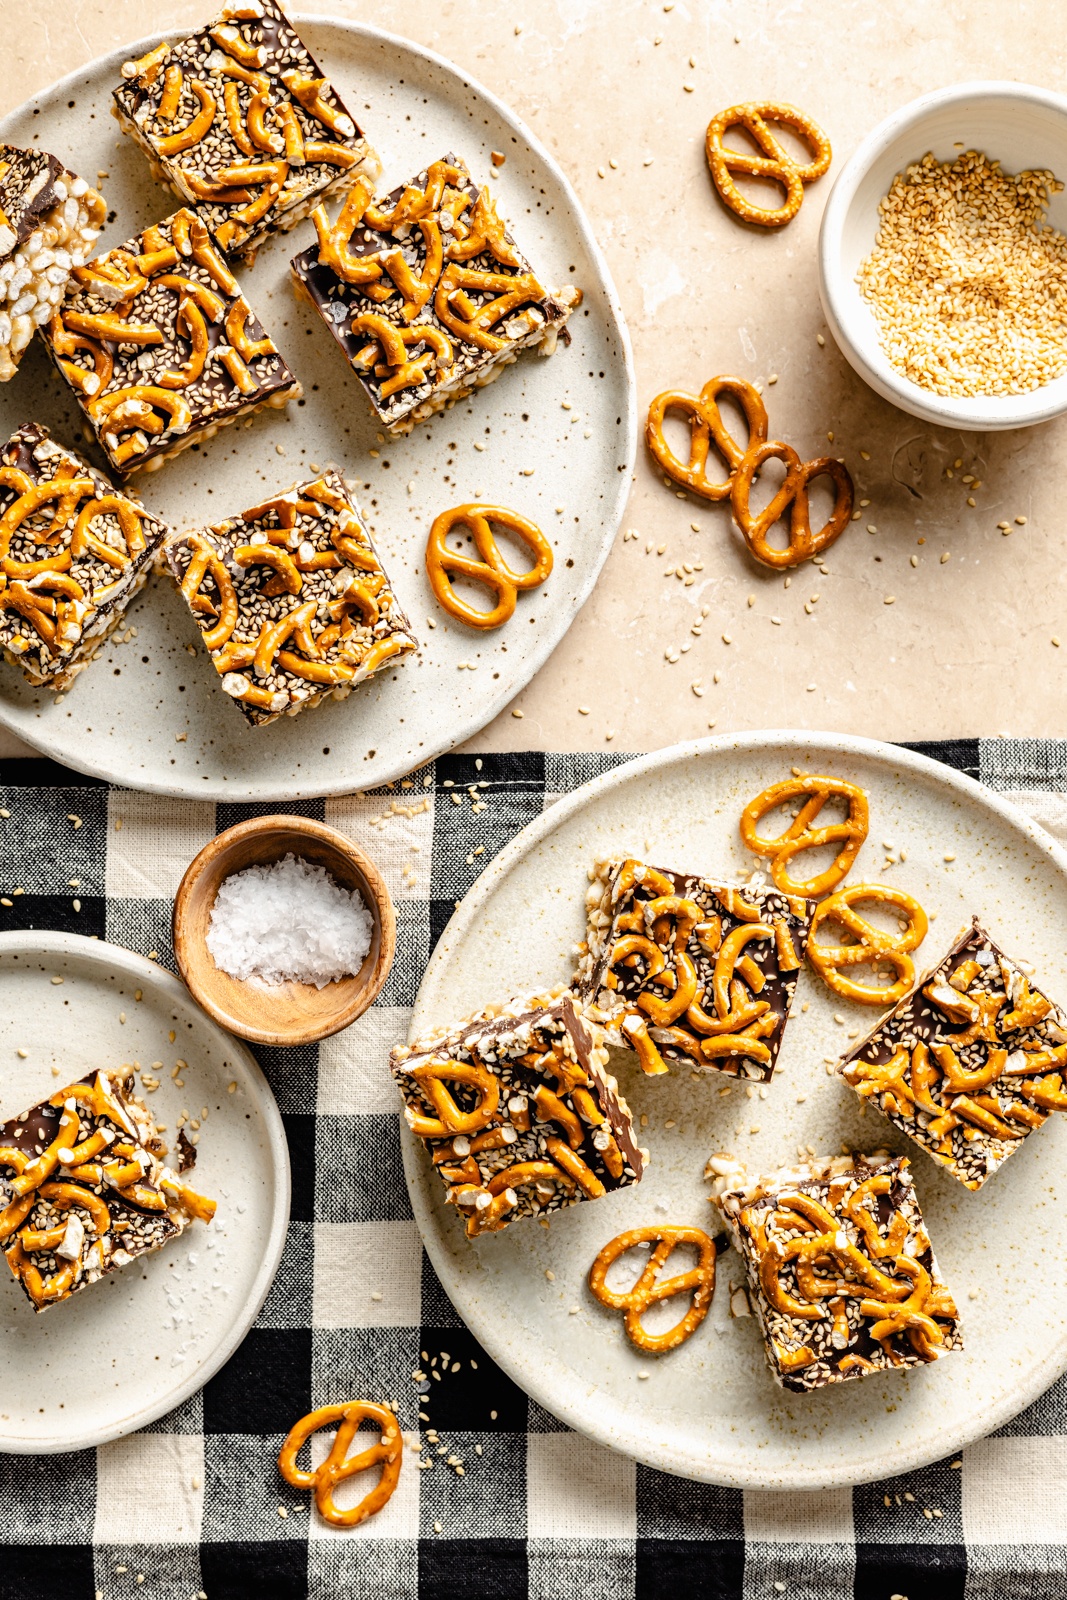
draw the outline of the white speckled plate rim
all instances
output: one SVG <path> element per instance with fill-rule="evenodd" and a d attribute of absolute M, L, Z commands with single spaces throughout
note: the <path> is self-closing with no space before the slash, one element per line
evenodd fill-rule
<path fill-rule="evenodd" d="M 152 793 L 231 801 L 317 798 L 388 783 L 472 737 L 517 696 L 557 647 L 593 588 L 617 534 L 630 491 L 637 447 L 637 399 L 631 345 L 620 301 L 608 267 L 576 193 L 554 156 L 513 111 L 468 73 L 437 52 L 386 30 L 336 17 L 292 13 L 291 20 L 298 29 L 328 26 L 351 36 L 353 50 L 373 46 L 418 59 L 446 75 L 501 120 L 545 167 L 588 256 L 612 323 L 608 331 L 622 355 L 621 436 L 616 447 L 602 446 L 607 465 L 600 478 L 606 486 L 598 533 L 584 529 L 572 547 L 576 572 L 573 587 L 539 624 L 517 674 L 496 692 L 479 699 L 480 689 L 462 696 L 462 705 L 443 715 L 431 738 L 420 745 L 378 750 L 377 757 L 342 775 L 322 771 L 302 776 L 266 774 L 256 781 L 224 782 L 217 773 L 205 782 L 199 775 L 174 778 L 162 765 L 147 771 L 116 764 L 104 740 L 99 753 L 75 723 L 53 730 L 18 711 L 0 695 L 0 722 L 30 745 L 81 772 Z M 0 120 L 0 139 L 10 136 L 11 125 L 32 106 L 61 100 L 90 78 L 101 85 L 119 83 L 121 63 L 144 53 L 164 37 L 175 41 L 187 35 L 188 29 L 170 29 L 125 45 L 62 78 L 43 93 Z M 99 661 L 92 665 L 72 692 L 91 693 L 92 674 L 102 666 Z M 337 744 L 341 731 L 333 717 L 321 732 Z M 151 475 L 141 474 L 133 482 L 151 500 Z M 240 736 L 239 718 L 234 713 L 233 738 Z M 426 628 L 416 627 L 425 652 Z M 366 120 L 373 143 L 373 110 Z M 257 734 L 269 741 L 271 728 Z M 317 713 L 306 710 L 298 722 Z M 0 660 L 0 671 L 13 671 Z"/>
<path fill-rule="evenodd" d="M 113 1422 L 105 1414 L 114 1410 L 113 1400 L 101 1401 L 100 1424 L 58 1441 L 53 1433 L 38 1439 L 6 1436 L 0 1423 L 0 1454 L 50 1454 L 90 1448 L 140 1430 L 199 1391 L 236 1351 L 253 1324 L 274 1280 L 285 1246 L 290 1207 L 291 1171 L 284 1127 L 274 1096 L 258 1063 L 244 1045 L 215 1024 L 199 1007 L 177 978 L 148 959 L 118 946 L 79 935 L 46 930 L 18 930 L 0 934 L 0 957 L 12 955 L 66 957 L 80 963 L 122 973 L 183 1011 L 196 1013 L 200 1025 L 223 1045 L 234 1074 L 264 1132 L 270 1170 L 267 1176 L 273 1190 L 266 1244 L 249 1292 L 242 1303 L 235 1303 L 228 1327 L 214 1345 L 199 1355 L 173 1385 L 164 1386 L 156 1399 Z M 63 1316 L 62 1307 L 52 1307 L 44 1316 Z M 239 1231 L 238 1219 L 228 1218 L 231 1227 Z"/>
<path fill-rule="evenodd" d="M 523 1321 L 523 1308 L 494 1297 L 494 1277 L 470 1247 L 455 1244 L 462 1237 L 419 1141 L 402 1124 L 402 1156 L 414 1214 L 431 1261 L 459 1314 L 503 1370 L 543 1407 L 571 1427 L 646 1464 L 678 1475 L 731 1487 L 811 1490 L 849 1485 L 920 1468 L 998 1429 L 1034 1400 L 1067 1368 L 1067 1323 L 1052 1346 L 992 1403 L 973 1407 L 969 1415 L 943 1415 L 934 1391 L 927 1409 L 938 1418 L 922 1441 L 895 1441 L 888 1457 L 884 1446 L 856 1452 L 816 1468 L 803 1464 L 778 1472 L 757 1458 L 741 1459 L 739 1449 L 718 1459 L 697 1458 L 683 1439 L 671 1435 L 638 1396 L 626 1407 L 572 1370 L 562 1371 L 547 1358 L 534 1320 Z M 482 945 L 493 929 L 484 911 L 499 885 L 568 820 L 649 774 L 686 759 L 714 763 L 717 756 L 780 752 L 784 772 L 810 748 L 875 760 L 955 792 L 968 808 L 978 807 L 1010 824 L 1067 880 L 1067 853 L 1015 806 L 971 778 L 918 753 L 867 738 L 809 731 L 769 730 L 686 742 L 640 757 L 588 783 L 556 802 L 510 841 L 467 894 L 444 931 L 419 988 L 408 1038 L 454 1013 L 448 994 L 453 950 Z M 791 1397 L 765 1380 L 766 1408 L 786 1406 Z M 944 947 L 947 928 L 918 957 L 926 965 Z M 897 1143 L 913 1154 L 913 1166 L 932 1165 L 903 1137 Z M 871 1146 L 894 1131 L 878 1116 Z M 609 1220 L 601 1230 L 605 1240 L 614 1231 Z M 822 1390 L 820 1398 L 834 1404 L 834 1393 Z M 780 1163 L 796 1159 L 791 1145 Z M 726 1292 L 720 1281 L 715 1301 Z"/>

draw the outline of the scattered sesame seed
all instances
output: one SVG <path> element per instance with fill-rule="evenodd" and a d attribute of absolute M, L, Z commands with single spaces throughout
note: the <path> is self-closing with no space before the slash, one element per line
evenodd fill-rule
<path fill-rule="evenodd" d="M 946 852 L 943 858 L 945 862 L 949 863 L 955 861 L 956 857 L 955 853 L 951 852 Z"/>
<path fill-rule="evenodd" d="M 1016 525 L 1022 526 L 1026 525 L 1028 518 L 1025 516 L 1016 516 L 1014 519 Z"/>

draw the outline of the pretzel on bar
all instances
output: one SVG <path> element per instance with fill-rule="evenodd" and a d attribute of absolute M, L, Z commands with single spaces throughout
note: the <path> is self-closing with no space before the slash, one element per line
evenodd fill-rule
<path fill-rule="evenodd" d="M 706 131 L 706 154 L 713 181 L 724 203 L 743 220 L 769 228 L 787 224 L 797 214 L 803 199 L 803 186 L 826 173 L 832 158 L 831 142 L 810 117 L 789 104 L 769 102 L 747 102 L 730 107 L 713 117 Z M 784 190 L 784 200 L 776 209 L 756 205 L 743 195 L 734 181 L 733 173 L 774 181 Z M 798 164 L 771 130 L 774 123 L 790 129 L 812 150 L 812 160 Z M 742 127 L 763 154 L 758 156 L 725 145 L 724 136 L 733 127 Z"/>
<path fill-rule="evenodd" d="M 760 394 L 750 382 L 733 376 L 720 376 L 709 379 L 697 397 L 675 389 L 658 395 L 650 405 L 646 428 L 646 442 L 662 471 L 673 480 L 708 500 L 719 501 L 729 498 L 734 476 L 746 453 L 756 443 L 766 441 L 768 434 L 768 416 Z M 670 448 L 664 435 L 664 418 L 678 413 L 689 423 L 691 439 L 688 465 L 684 465 Z M 742 408 L 748 428 L 748 441 L 742 450 L 724 425 L 718 402 L 721 395 L 731 395 Z M 710 481 L 705 468 L 712 443 L 726 466 L 726 477 L 718 481 Z"/>
<path fill-rule="evenodd" d="M 290 1430 L 279 1452 L 278 1465 L 282 1477 L 293 1487 L 313 1490 L 317 1509 L 324 1520 L 336 1527 L 353 1528 L 381 1510 L 396 1489 L 401 1468 L 403 1443 L 397 1419 L 388 1407 L 365 1401 L 319 1407 L 300 1419 Z M 333 1500 L 334 1491 L 340 1483 L 380 1463 L 382 1468 L 380 1480 L 354 1507 L 342 1511 Z M 315 1431 L 337 1424 L 336 1433 L 327 1457 L 316 1469 L 309 1471 L 297 1467 L 298 1452 Z M 371 1421 L 381 1438 L 354 1456 L 347 1454 L 355 1441 L 369 1436 L 358 1433 L 362 1422 Z"/>
<path fill-rule="evenodd" d="M 814 914 L 807 954 L 812 967 L 835 993 L 863 1004 L 884 1006 L 895 1004 L 910 990 L 914 979 L 914 964 L 910 955 L 924 939 L 929 928 L 926 913 L 914 897 L 900 890 L 877 884 L 856 884 L 838 889 L 818 905 Z M 907 924 L 893 934 L 877 927 L 853 908 L 871 903 L 891 907 L 904 914 Z M 897 976 L 888 986 L 865 983 L 846 974 L 854 966 L 891 966 Z M 815 935 L 826 924 L 842 928 L 852 936 L 851 941 L 820 945 Z"/>
<path fill-rule="evenodd" d="M 207 221 L 223 250 L 251 250 L 271 228 L 290 228 L 318 196 L 332 191 L 346 172 L 377 166 L 376 157 L 274 0 L 258 0 L 257 6 L 228 11 L 227 20 L 123 68 L 124 83 L 115 91 L 116 113 L 125 130 L 142 146 L 162 177 L 185 195 L 207 203 Z"/>
<path fill-rule="evenodd" d="M 538 527 L 520 514 L 505 507 L 470 503 L 454 507 L 438 515 L 432 525 L 426 549 L 426 573 L 436 599 L 447 612 L 470 627 L 487 630 L 499 627 L 514 615 L 518 591 L 531 589 L 543 583 L 553 569 L 552 548 Z M 492 524 L 511 530 L 529 547 L 536 561 L 526 573 L 517 573 L 509 566 L 493 535 Z M 454 574 L 485 585 L 496 599 L 491 611 L 481 611 L 458 596 L 451 581 Z M 449 547 L 446 539 L 458 527 L 468 531 L 481 558 L 477 560 Z"/>
<path fill-rule="evenodd" d="M 777 887 L 787 894 L 813 898 L 829 893 L 845 879 L 868 833 L 869 811 L 866 793 L 858 786 L 839 779 L 809 774 L 784 780 L 765 789 L 745 807 L 740 820 L 741 837 L 749 850 L 770 858 L 770 873 Z M 841 846 L 832 866 L 804 881 L 794 878 L 789 868 L 794 858 L 803 851 L 831 844 Z M 799 798 L 802 802 L 793 820 L 782 833 L 769 839 L 758 832 L 758 823 L 770 812 Z M 812 826 L 827 801 L 836 796 L 848 801 L 848 814 L 844 821 L 818 827 Z"/>
<path fill-rule="evenodd" d="M 693 1334 L 707 1315 L 714 1294 L 717 1253 L 714 1241 L 703 1231 L 689 1226 L 666 1225 L 634 1228 L 620 1234 L 600 1250 L 589 1272 L 589 1287 L 594 1296 L 607 1307 L 625 1312 L 624 1328 L 632 1343 L 647 1353 L 664 1353 L 678 1347 Z M 664 1334 L 652 1335 L 644 1328 L 641 1318 L 651 1305 L 682 1294 L 693 1296 L 683 1318 Z M 634 1285 L 627 1291 L 611 1290 L 606 1283 L 607 1273 L 621 1254 L 647 1244 L 654 1246 Z M 696 1248 L 699 1260 L 694 1268 L 668 1278 L 660 1278 L 660 1272 L 676 1248 L 688 1245 Z"/>

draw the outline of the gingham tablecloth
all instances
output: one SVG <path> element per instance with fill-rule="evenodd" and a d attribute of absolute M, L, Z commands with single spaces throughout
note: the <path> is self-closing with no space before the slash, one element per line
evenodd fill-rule
<path fill-rule="evenodd" d="M 460 1323 L 421 1250 L 401 1172 L 396 1104 L 383 1066 L 389 1046 L 401 1038 L 433 943 L 480 870 L 515 833 L 564 793 L 626 757 L 528 754 L 442 758 L 405 787 L 290 807 L 367 839 L 388 880 L 398 913 L 398 957 L 379 1003 L 343 1037 L 295 1052 L 257 1051 L 284 1115 L 293 1167 L 292 1213 L 283 1265 L 253 1329 L 232 1361 L 193 1399 L 140 1434 L 88 1451 L 48 1458 L 0 1456 L 0 1597 L 4 1600 L 172 1600 L 350 1596 L 357 1600 L 768 1600 L 1067 1600 L 1067 1378 L 999 1433 L 921 1472 L 855 1488 L 813 1493 L 747 1492 L 695 1484 L 645 1468 L 567 1431 L 501 1374 Z M 215 831 L 272 808 L 161 799 L 92 782 L 43 760 L 0 761 L 0 883 L 11 907 L 0 906 L 0 928 L 47 927 L 93 934 L 170 963 L 169 908 L 182 869 Z M 320 1402 L 364 1394 L 396 1399 L 403 1429 L 420 1428 L 413 1372 L 428 1363 L 437 1357 L 428 1413 L 448 1451 L 468 1463 L 462 1476 L 443 1463 L 420 1473 L 409 1451 L 397 1491 L 383 1512 L 352 1533 L 329 1530 L 277 1476 L 274 1462 L 286 1426 Z M 1040 822 L 1067 839 L 1067 742 L 993 740 L 918 747 L 1022 800 Z"/>

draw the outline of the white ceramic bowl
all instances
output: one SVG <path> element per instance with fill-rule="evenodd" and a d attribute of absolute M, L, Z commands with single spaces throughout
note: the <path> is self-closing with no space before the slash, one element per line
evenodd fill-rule
<path fill-rule="evenodd" d="M 896 174 L 931 150 L 940 161 L 955 159 L 963 148 L 980 150 L 1010 173 L 1029 168 L 1048 169 L 1067 183 L 1067 96 L 1041 88 L 1004 81 L 983 81 L 953 85 L 916 99 L 880 123 L 857 148 L 838 175 L 823 216 L 819 244 L 820 291 L 824 313 L 835 340 L 854 369 L 879 394 L 908 413 L 934 423 L 975 431 L 1004 430 L 1042 423 L 1067 411 L 1067 375 L 1024 395 L 967 399 L 940 396 L 917 385 L 898 372 L 884 356 L 874 318 L 855 282 L 857 270 L 874 245 L 879 205 Z M 1047 217 L 1054 226 L 1067 232 L 1067 193 L 1052 195 Z"/>

